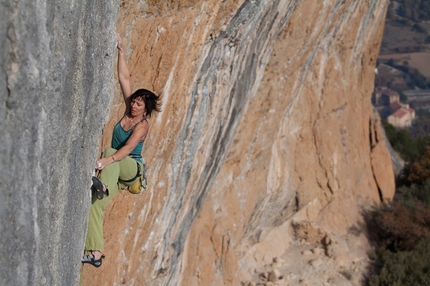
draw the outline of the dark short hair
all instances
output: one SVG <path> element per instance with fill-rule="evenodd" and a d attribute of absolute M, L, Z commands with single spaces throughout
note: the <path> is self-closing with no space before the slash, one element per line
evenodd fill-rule
<path fill-rule="evenodd" d="M 137 98 L 141 98 L 144 101 L 145 105 L 146 116 L 151 117 L 151 114 L 155 111 L 160 112 L 161 110 L 160 96 L 155 95 L 154 93 L 146 89 L 140 89 L 136 91 L 131 95 L 131 100 L 129 101 L 132 101 Z"/>

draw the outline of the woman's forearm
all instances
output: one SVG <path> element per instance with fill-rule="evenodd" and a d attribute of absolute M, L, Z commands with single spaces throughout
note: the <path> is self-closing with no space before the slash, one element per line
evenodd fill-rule
<path fill-rule="evenodd" d="M 118 49 L 118 66 L 117 64 L 118 70 L 118 77 L 120 82 L 124 80 L 129 80 L 130 78 L 130 73 L 127 64 L 123 49 Z"/>
<path fill-rule="evenodd" d="M 121 148 L 114 154 L 113 153 L 114 161 L 120 161 L 125 158 L 132 152 L 134 148 L 132 149 L 128 146 L 126 145 Z"/>
<path fill-rule="evenodd" d="M 126 157 L 131 153 L 132 149 L 130 151 L 128 146 L 125 146 L 120 149 L 114 154 L 108 157 L 102 158 L 96 162 L 96 169 L 101 170 L 106 167 L 106 166 L 115 162 L 120 161 Z"/>

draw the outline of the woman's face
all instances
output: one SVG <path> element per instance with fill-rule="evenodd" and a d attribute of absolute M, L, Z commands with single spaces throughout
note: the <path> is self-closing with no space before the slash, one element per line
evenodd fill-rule
<path fill-rule="evenodd" d="M 141 97 L 137 97 L 131 101 L 131 115 L 133 116 L 137 116 L 144 115 L 145 111 L 145 104 Z"/>

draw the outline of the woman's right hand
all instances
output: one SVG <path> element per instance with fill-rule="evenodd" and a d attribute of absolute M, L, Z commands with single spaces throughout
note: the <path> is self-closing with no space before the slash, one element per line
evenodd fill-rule
<path fill-rule="evenodd" d="M 123 45 L 122 40 L 119 33 L 117 33 L 117 47 L 119 51 L 123 52 Z"/>
<path fill-rule="evenodd" d="M 94 169 L 98 170 L 102 170 L 103 169 L 108 165 L 114 162 L 113 158 L 112 157 L 111 155 L 110 157 L 104 158 L 99 159 L 96 163 L 96 168 Z"/>

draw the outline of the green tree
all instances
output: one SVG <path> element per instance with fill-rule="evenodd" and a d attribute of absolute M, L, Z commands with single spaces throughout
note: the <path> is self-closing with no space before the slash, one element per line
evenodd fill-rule
<path fill-rule="evenodd" d="M 399 15 L 414 21 L 418 21 L 429 20 L 430 18 L 430 4 L 428 0 L 400 0 L 399 3 L 399 10 L 398 8 Z"/>
<path fill-rule="evenodd" d="M 408 187 L 404 186 L 398 187 L 396 191 L 396 196 L 397 200 L 402 202 L 402 204 L 406 205 L 413 209 L 418 201 L 423 203 L 424 207 L 428 209 L 430 208 L 430 180 L 426 180 L 422 185 L 414 184 Z"/>
<path fill-rule="evenodd" d="M 419 156 L 418 151 L 416 147 L 415 141 L 410 132 L 404 129 L 399 129 L 401 130 L 397 130 L 394 145 L 392 145 L 394 149 L 398 151 L 402 156 L 405 160 L 409 161 L 413 160 Z"/>
<path fill-rule="evenodd" d="M 382 124 L 384 128 L 387 138 L 394 150 L 398 152 L 403 159 L 409 162 L 413 162 L 419 159 L 425 152 L 427 146 L 430 146 L 430 136 L 426 135 L 430 133 L 430 119 L 425 117 L 419 117 L 410 130 L 401 129 L 397 129 L 386 121 L 387 120 L 382 120 Z"/>
<path fill-rule="evenodd" d="M 408 169 L 408 173 L 406 178 L 410 183 L 417 183 L 421 184 L 428 179 L 430 179 L 430 146 L 426 146 L 424 154 L 417 160 L 411 163 Z"/>
<path fill-rule="evenodd" d="M 416 138 L 416 142 L 418 149 L 419 147 L 420 153 L 424 151 L 424 147 L 425 145 L 429 145 L 429 138 L 428 138 L 430 134 L 430 117 L 426 115 L 430 114 L 428 110 L 420 109 L 415 112 L 417 116 L 412 125 L 410 129 L 409 129 L 413 137 Z"/>
<path fill-rule="evenodd" d="M 419 24 L 415 23 L 412 27 L 412 30 L 417 32 L 420 33 L 426 33 L 426 30 Z"/>
<path fill-rule="evenodd" d="M 430 241 L 427 239 L 423 239 L 413 251 L 402 251 L 395 253 L 385 250 L 379 255 L 375 263 L 377 266 L 377 274 L 371 276 L 369 283 L 369 285 L 374 286 L 426 285 L 430 285 L 430 259 L 428 259 L 430 252 Z"/>
<path fill-rule="evenodd" d="M 398 92 L 400 99 L 401 102 L 406 103 L 408 102 L 408 97 L 402 92 L 404 91 L 398 91 Z"/>

